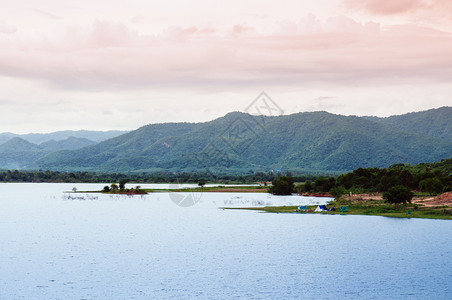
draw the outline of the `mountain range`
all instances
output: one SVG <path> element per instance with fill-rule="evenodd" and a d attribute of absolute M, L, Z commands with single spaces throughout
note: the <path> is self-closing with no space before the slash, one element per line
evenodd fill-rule
<path fill-rule="evenodd" d="M 70 137 L 86 139 L 92 141 L 96 143 L 118 136 L 127 132 L 128 131 L 120 131 L 116 130 L 106 131 L 98 131 L 80 130 L 76 131 L 70 130 L 60 131 L 49 133 L 38 133 L 20 134 L 16 134 L 8 132 L 4 133 L 0 133 L 0 145 L 10 140 L 15 137 L 21 138 L 31 143 L 38 144 L 38 145 L 52 140 L 57 141 L 65 140 Z"/>
<path fill-rule="evenodd" d="M 52 133 L 38 134 L 36 133 L 21 135 L 10 133 L 0 133 L 0 169 L 27 169 L 36 167 L 35 162 L 50 153 L 61 150 L 76 150 L 119 135 L 125 133 L 124 131 L 91 131 L 84 130 L 80 131 L 61 131 Z M 83 137 L 89 137 L 89 139 Z"/>
<path fill-rule="evenodd" d="M 28 164 L 23 168 L 35 168 L 68 171 L 138 172 L 168 171 L 172 172 L 191 171 L 204 171 L 228 173 L 244 173 L 274 170 L 309 172 L 316 171 L 330 171 L 345 172 L 361 167 L 387 167 L 396 163 L 414 164 L 422 162 L 433 162 L 452 157 L 452 106 L 384 118 L 372 117 L 343 116 L 324 112 L 308 112 L 277 116 L 253 116 L 245 113 L 233 112 L 212 121 L 200 123 L 167 123 L 147 125 L 135 130 L 80 149 L 51 152 L 33 161 L 32 154 Z M 31 148 L 36 153 L 39 149 Z"/>

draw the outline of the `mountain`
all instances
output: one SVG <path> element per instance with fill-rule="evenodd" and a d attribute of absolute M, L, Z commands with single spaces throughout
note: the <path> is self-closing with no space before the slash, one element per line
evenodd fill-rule
<path fill-rule="evenodd" d="M 452 107 L 441 107 L 441 108 L 395 116 L 384 118 L 372 117 L 370 119 L 376 122 L 387 125 L 395 129 L 396 129 L 424 136 L 429 136 L 452 140 Z"/>
<path fill-rule="evenodd" d="M 35 162 L 50 153 L 60 150 L 75 150 L 94 144 L 96 143 L 87 139 L 71 137 L 64 140 L 58 141 L 51 140 L 38 145 L 37 145 L 19 137 L 13 137 L 6 142 L 0 145 L 0 169 L 25 169 L 36 168 Z"/>
<path fill-rule="evenodd" d="M 299 171 L 347 171 L 362 167 L 387 167 L 396 163 L 415 163 L 439 161 L 444 158 L 452 157 L 452 140 L 449 135 L 452 119 L 447 117 L 450 107 L 435 110 L 386 118 L 376 118 L 336 115 L 325 112 L 300 113 L 275 117 L 257 117 L 235 111 L 213 121 L 201 123 L 171 123 L 147 125 L 139 129 L 88 147 L 73 151 L 61 151 L 52 153 L 39 160 L 37 164 L 41 169 L 117 172 L 149 172 L 163 170 L 180 171 L 244 172 L 277 169 Z M 431 124 L 433 129 L 421 128 Z"/>
<path fill-rule="evenodd" d="M 37 144 L 41 144 L 52 140 L 59 141 L 67 139 L 71 137 L 86 139 L 96 142 L 100 142 L 118 136 L 127 132 L 128 131 L 119 131 L 115 130 L 109 131 L 92 131 L 84 130 L 74 131 L 69 130 L 65 131 L 59 131 L 51 133 L 36 133 L 24 134 L 4 133 L 0 133 L 0 144 L 2 144 L 14 137 L 19 137 L 31 143 Z"/>
<path fill-rule="evenodd" d="M 47 141 L 39 145 L 40 147 L 50 151 L 69 150 L 74 150 L 82 148 L 91 145 L 96 144 L 96 142 L 83 138 L 79 138 L 73 137 L 71 136 L 64 140 L 57 141 L 53 140 Z"/>
<path fill-rule="evenodd" d="M 35 144 L 29 142 L 25 140 L 18 137 L 14 137 L 5 143 L 0 146 L 0 168 L 5 169 L 21 169 L 25 168 L 34 167 L 34 163 L 39 159 L 45 156 L 49 151 Z"/>
<path fill-rule="evenodd" d="M 17 136 L 18 135 L 16 135 L 12 133 L 1 133 L 0 136 L 0 145 L 3 144 L 8 141 Z"/>

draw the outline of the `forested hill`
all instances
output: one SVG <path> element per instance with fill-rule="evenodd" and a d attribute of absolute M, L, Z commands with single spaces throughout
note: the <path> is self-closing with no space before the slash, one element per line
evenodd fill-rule
<path fill-rule="evenodd" d="M 0 133 L 0 145 L 5 143 L 15 137 L 17 137 L 32 143 L 40 145 L 41 144 L 50 141 L 54 141 L 58 142 L 70 138 L 86 139 L 97 143 L 120 135 L 126 133 L 126 131 L 119 131 L 115 130 L 107 131 L 98 131 L 80 130 L 76 131 L 68 130 L 60 131 L 48 133 L 34 133 L 24 134 L 4 133 Z"/>
<path fill-rule="evenodd" d="M 452 107 L 444 107 L 439 109 L 433 109 L 425 111 L 384 118 L 372 118 L 374 121 L 391 126 L 396 129 L 405 131 L 421 135 L 437 137 L 452 140 Z"/>
<path fill-rule="evenodd" d="M 120 172 L 189 171 L 234 172 L 267 171 L 273 169 L 296 171 L 347 171 L 362 167 L 387 167 L 396 163 L 410 163 L 431 162 L 452 157 L 451 118 L 452 108 L 446 107 L 429 111 L 385 118 L 375 118 L 337 115 L 325 112 L 300 113 L 275 117 L 254 117 L 244 113 L 234 112 L 210 122 L 198 123 L 169 123 L 148 125 L 131 132 L 79 150 L 54 152 L 36 162 L 35 166 L 43 169 L 85 171 Z"/>

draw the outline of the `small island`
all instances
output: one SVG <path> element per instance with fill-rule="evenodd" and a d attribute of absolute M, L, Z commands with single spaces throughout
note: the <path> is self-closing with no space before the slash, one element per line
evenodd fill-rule
<path fill-rule="evenodd" d="M 126 181 L 120 181 L 120 183 L 119 184 L 113 183 L 109 186 L 104 186 L 103 190 L 99 192 L 101 192 L 105 194 L 117 194 L 136 195 L 140 195 L 147 194 L 147 191 L 141 189 L 141 186 L 137 186 L 134 188 L 127 188 L 125 187 Z"/>

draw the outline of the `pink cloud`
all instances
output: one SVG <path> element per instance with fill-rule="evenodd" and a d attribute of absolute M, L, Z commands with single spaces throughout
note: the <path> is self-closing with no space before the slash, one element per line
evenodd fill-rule
<path fill-rule="evenodd" d="M 8 24 L 0 20 L 0 34 L 12 34 L 17 32 L 17 28 L 14 26 Z"/>
<path fill-rule="evenodd" d="M 0 76 L 22 77 L 42 81 L 62 88 L 85 89 L 135 89 L 163 87 L 177 88 L 182 86 L 199 87 L 213 86 L 222 87 L 231 86 L 296 85 L 320 82 L 324 83 L 353 85 L 357 82 L 385 82 L 389 84 L 419 79 L 423 80 L 447 82 L 452 80 L 452 37 L 447 33 L 412 25 L 386 27 L 381 31 L 378 23 L 360 23 L 345 17 L 332 18 L 322 22 L 311 17 L 283 26 L 276 34 L 237 34 L 228 30 L 222 31 L 216 28 L 173 27 L 157 36 L 142 35 L 123 24 L 97 21 L 89 29 L 75 28 L 65 30 L 58 36 L 33 38 L 21 37 L 13 42 L 0 35 Z M 304 24 L 310 24 L 309 30 L 305 30 Z M 241 33 L 242 29 L 235 31 Z"/>
<path fill-rule="evenodd" d="M 403 13 L 417 9 L 425 6 L 424 0 L 345 0 L 345 4 L 349 7 L 353 9 L 365 10 L 365 11 L 376 14 L 394 14 Z"/>
<path fill-rule="evenodd" d="M 366 32 L 371 33 L 378 33 L 380 30 L 380 24 L 374 22 L 360 23 L 350 18 L 343 16 L 332 17 L 327 19 L 326 21 L 321 21 L 312 15 L 310 14 L 302 18 L 297 22 L 295 22 L 286 20 L 280 23 L 280 29 L 277 33 L 285 35 L 313 35 L 327 33 L 344 33 L 348 32 L 354 34 L 362 33 Z"/>
<path fill-rule="evenodd" d="M 448 0 L 344 0 L 344 4 L 350 9 L 359 10 L 378 15 L 384 15 L 407 14 L 405 13 L 415 14 L 419 13 L 424 14 L 434 14 L 452 16 L 452 1 Z"/>
<path fill-rule="evenodd" d="M 140 37 L 136 31 L 130 29 L 121 23 L 113 23 L 105 22 L 97 20 L 95 21 L 89 34 L 89 43 L 95 47 L 115 47 L 126 46 L 131 44 Z"/>
<path fill-rule="evenodd" d="M 244 25 L 237 24 L 232 27 L 232 34 L 236 35 L 248 33 L 253 32 L 256 30 L 252 27 Z"/>

